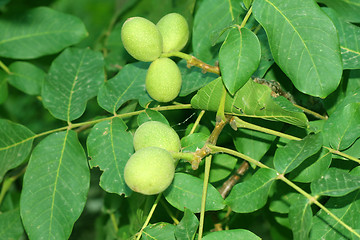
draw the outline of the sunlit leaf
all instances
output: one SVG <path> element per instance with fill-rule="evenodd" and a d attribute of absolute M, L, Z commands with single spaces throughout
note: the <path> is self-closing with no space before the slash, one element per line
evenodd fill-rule
<path fill-rule="evenodd" d="M 181 240 L 193 240 L 199 224 L 199 220 L 197 218 L 194 213 L 192 213 L 189 209 L 185 209 L 183 217 L 179 223 L 176 227 L 175 231 L 175 235 L 176 239 Z"/>
<path fill-rule="evenodd" d="M 38 67 L 28 62 L 22 62 L 18 61 L 12 63 L 9 67 L 11 73 L 8 77 L 8 82 L 15 87 L 24 92 L 31 95 L 40 95 L 41 91 L 41 87 L 43 83 L 45 76 L 45 72 Z"/>
<path fill-rule="evenodd" d="M 322 145 L 322 134 L 315 134 L 313 135 L 309 135 L 303 139 L 299 141 L 295 140 L 290 141 L 286 146 L 277 149 L 275 153 L 274 160 L 274 166 L 277 171 L 284 174 L 290 172 L 300 165 L 304 161 L 308 158 L 316 153 L 321 149 Z"/>
<path fill-rule="evenodd" d="M 246 28 L 232 28 L 226 38 L 220 49 L 219 56 L 219 64 L 224 84 L 229 92 L 233 94 L 241 88 L 249 79 L 259 66 L 260 59 L 261 53 L 260 45 L 259 41 L 257 37 L 253 32 Z"/>
<path fill-rule="evenodd" d="M 193 212 L 198 213 L 200 212 L 202 195 L 203 180 L 195 177 L 188 174 L 182 173 L 176 173 L 173 182 L 167 190 L 163 193 L 166 199 L 171 205 L 180 210 L 183 211 L 187 208 Z M 219 210 L 224 208 L 223 199 L 218 191 L 209 183 L 207 194 L 206 211 L 215 210 Z"/>
<path fill-rule="evenodd" d="M 87 101 L 96 95 L 99 87 L 103 82 L 105 77 L 103 67 L 104 63 L 103 58 L 101 53 L 88 49 L 69 48 L 64 51 L 52 62 L 48 76 L 44 82 L 42 92 L 42 98 L 44 106 L 48 109 L 53 116 L 64 121 L 71 121 L 80 117 L 85 111 Z"/>
<path fill-rule="evenodd" d="M 291 228 L 292 228 L 294 240 L 305 240 L 309 239 L 309 233 L 311 229 L 312 225 L 312 219 L 313 215 L 312 213 L 311 206 L 308 199 L 303 196 L 291 203 L 291 206 L 289 212 L 289 220 Z"/>
<path fill-rule="evenodd" d="M 156 121 L 161 122 L 165 124 L 169 125 L 169 123 L 165 117 L 158 111 L 153 110 L 149 109 L 145 109 L 145 112 L 140 113 L 137 118 L 137 122 L 139 126 L 143 123 L 149 121 Z"/>
<path fill-rule="evenodd" d="M 1 182 L 6 172 L 18 166 L 26 159 L 30 152 L 32 147 L 32 143 L 34 138 L 34 133 L 24 126 L 12 122 L 4 119 L 0 119 L 0 167 L 0 182 Z"/>
<path fill-rule="evenodd" d="M 258 118 L 262 118 L 267 120 L 280 121 L 295 125 L 301 127 L 308 127 L 308 121 L 304 113 L 298 109 L 285 99 L 282 101 L 282 105 L 279 105 L 280 101 L 276 101 L 271 95 L 271 89 L 268 87 L 255 82 L 250 79 L 233 97 L 229 94 L 226 95 L 225 112 L 242 116 Z M 191 99 L 191 104 L 194 108 L 217 112 L 221 97 L 223 84 L 221 78 L 218 78 L 199 90 L 197 94 Z M 286 101 L 288 104 L 284 104 Z"/>
<path fill-rule="evenodd" d="M 160 240 L 175 240 L 175 237 L 174 232 L 176 228 L 174 225 L 167 223 L 163 222 L 159 222 L 159 223 L 152 224 L 146 227 L 143 232 L 142 235 L 143 239 L 148 240 L 155 240 L 153 239 Z"/>
<path fill-rule="evenodd" d="M 80 215 L 84 207 L 86 202 L 90 179 L 89 170 L 85 153 L 74 131 L 68 131 L 51 134 L 44 139 L 34 148 L 24 178 L 23 187 L 20 202 L 20 208 L 22 220 L 27 233 L 30 239 L 41 239 L 46 237 L 46 239 L 68 239 L 71 233 L 74 224 Z"/>
<path fill-rule="evenodd" d="M 88 154 L 90 158 L 89 165 L 92 167 L 99 167 L 103 172 L 100 178 L 100 186 L 106 191 L 112 193 L 123 194 L 127 196 L 133 192 L 130 189 L 126 184 L 124 178 L 124 167 L 133 152 L 133 138 L 131 133 L 126 131 L 127 127 L 121 119 L 113 118 L 115 119 L 100 122 L 93 127 L 87 139 L 87 144 Z"/>
<path fill-rule="evenodd" d="M 222 239 L 241 240 L 258 240 L 262 239 L 250 231 L 243 229 L 232 229 L 234 230 L 229 230 L 213 232 L 208 234 L 201 239 L 206 240 L 217 240 Z"/>
<path fill-rule="evenodd" d="M 137 63 L 125 65 L 121 71 L 115 76 L 102 85 L 99 91 L 98 96 L 98 102 L 101 107 L 111 113 L 115 114 L 122 104 L 129 100 L 143 98 L 141 97 L 146 97 L 150 100 L 151 99 L 148 95 L 145 89 L 145 80 L 146 74 L 149 64 L 142 62 L 137 62 Z"/>
<path fill-rule="evenodd" d="M 0 18 L 0 28 L 2 33 L 0 36 L 0 56 L 11 58 L 31 59 L 50 54 L 56 53 L 68 46 L 78 43 L 88 35 L 84 25 L 80 19 L 74 16 L 59 12 L 47 7 L 40 7 L 29 10 L 23 14 L 15 14 L 8 17 L 4 17 Z"/>
<path fill-rule="evenodd" d="M 267 34 L 272 54 L 275 61 L 290 79 L 298 90 L 307 94 L 324 98 L 336 89 L 340 82 L 342 71 L 342 64 L 337 33 L 334 25 L 324 12 L 322 12 L 318 5 L 312 0 L 292 1 L 294 0 L 255 0 L 253 4 L 253 12 L 256 19 L 264 28 Z"/>
<path fill-rule="evenodd" d="M 231 191 L 228 197 L 226 198 L 225 203 L 231 207 L 232 211 L 240 213 L 246 213 L 255 211 L 261 208 L 266 204 L 270 188 L 272 184 L 275 180 L 277 176 L 276 170 L 262 168 L 257 171 L 249 180 L 237 184 Z"/>

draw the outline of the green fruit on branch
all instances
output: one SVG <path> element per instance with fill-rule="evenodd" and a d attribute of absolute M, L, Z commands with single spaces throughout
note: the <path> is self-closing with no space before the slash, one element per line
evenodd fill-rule
<path fill-rule="evenodd" d="M 177 13 L 170 13 L 161 18 L 156 25 L 161 33 L 163 40 L 163 52 L 167 53 L 168 52 L 173 52 L 180 51 L 186 44 L 189 38 L 189 28 L 186 19 L 181 15 Z"/>
<path fill-rule="evenodd" d="M 176 152 L 180 151 L 181 145 L 179 137 L 175 130 L 169 126 L 161 122 L 155 121 L 148 121 L 139 126 L 135 132 L 133 141 L 134 145 L 135 151 L 137 151 L 143 148 L 152 147 L 157 147 L 162 148 L 170 152 Z"/>
<path fill-rule="evenodd" d="M 124 170 L 124 176 L 126 184 L 134 191 L 147 195 L 151 195 L 160 193 L 164 191 L 171 183 L 174 177 L 175 169 L 175 165 L 174 160 L 169 152 L 164 149 L 155 147 L 149 147 L 138 150 L 134 153 L 130 158 L 127 163 Z"/>
<path fill-rule="evenodd" d="M 121 32 L 121 38 L 124 46 L 128 53 L 137 60 L 146 62 L 150 62 L 156 59 L 161 55 L 163 46 L 162 45 L 162 38 L 161 34 L 155 24 L 148 20 L 144 18 L 140 17 L 133 17 L 126 20 L 122 27 Z"/>
<path fill-rule="evenodd" d="M 182 82 L 181 74 L 179 69 L 175 62 L 168 58 L 159 58 L 152 62 L 147 72 L 146 79 L 146 89 L 149 95 L 155 100 L 159 102 L 167 102 L 171 101 L 177 97 L 180 91 Z"/>

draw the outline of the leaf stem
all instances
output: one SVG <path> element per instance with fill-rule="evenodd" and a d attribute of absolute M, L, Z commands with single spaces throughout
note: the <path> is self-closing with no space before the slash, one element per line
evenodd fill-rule
<path fill-rule="evenodd" d="M 251 6 L 244 18 L 239 28 L 243 28 L 246 24 L 252 13 L 252 6 Z"/>
<path fill-rule="evenodd" d="M 0 66 L 6 73 L 10 75 L 11 73 L 12 75 L 12 73 L 8 67 L 1 61 L 0 62 Z"/>
<path fill-rule="evenodd" d="M 349 231 L 355 235 L 360 238 L 360 234 L 358 233 L 352 228 L 345 223 L 335 215 L 319 202 L 318 203 L 317 198 L 312 196 L 303 190 L 295 184 L 286 178 L 285 177 L 283 174 L 280 174 L 277 178 L 281 180 L 293 188 L 308 199 L 309 199 L 310 203 L 314 203 L 326 213 L 329 215 L 335 220 Z"/>
<path fill-rule="evenodd" d="M 25 173 L 27 167 L 24 167 L 18 174 L 11 177 L 6 177 L 3 182 L 2 188 L 0 194 L 0 206 L 7 192 L 10 188 L 13 182 Z"/>
<path fill-rule="evenodd" d="M 300 109 L 304 112 L 314 116 L 319 119 L 326 120 L 328 119 L 328 117 L 320 115 L 320 114 L 306 108 L 296 104 L 292 104 L 296 107 Z"/>
<path fill-rule="evenodd" d="M 202 69 L 204 73 L 209 72 L 214 73 L 220 76 L 220 68 L 218 66 L 214 66 L 207 64 L 193 56 L 192 57 L 191 59 L 187 61 L 187 63 L 189 67 L 193 66 L 198 67 Z"/>
<path fill-rule="evenodd" d="M 210 155 L 205 158 L 205 170 L 203 184 L 202 196 L 201 207 L 199 225 L 198 240 L 201 240 L 203 233 L 204 224 L 205 210 L 206 204 L 206 200 L 208 185 L 210 170 L 211 165 L 212 155 Z"/>
<path fill-rule="evenodd" d="M 337 150 L 327 147 L 323 146 L 323 147 L 327 149 L 332 153 L 343 157 L 351 160 L 356 162 L 360 164 L 360 160 L 357 158 L 349 155 Z"/>
<path fill-rule="evenodd" d="M 157 206 L 160 199 L 161 199 L 162 193 L 159 193 L 157 197 L 148 215 L 146 220 L 143 225 L 141 229 L 137 234 L 136 240 L 139 240 L 141 237 L 143 231 L 147 226 L 148 225 L 153 214 Z"/>
<path fill-rule="evenodd" d="M 226 121 L 225 114 L 225 105 L 227 92 L 224 85 L 222 85 L 222 95 L 220 100 L 218 109 L 216 115 L 216 120 L 217 122 L 222 121 L 220 120 Z"/>
<path fill-rule="evenodd" d="M 192 56 L 188 54 L 181 52 L 171 52 L 167 53 L 162 53 L 160 57 L 178 57 L 186 60 L 187 61 L 191 60 Z"/>
<path fill-rule="evenodd" d="M 165 210 L 173 221 L 175 225 L 178 225 L 179 224 L 179 220 L 177 219 L 169 208 L 166 203 L 162 198 L 160 201 L 160 202 L 164 208 Z"/>
<path fill-rule="evenodd" d="M 205 113 L 205 110 L 202 110 L 196 120 L 189 134 L 190 135 L 194 133 L 196 129 L 199 124 L 200 121 Z"/>

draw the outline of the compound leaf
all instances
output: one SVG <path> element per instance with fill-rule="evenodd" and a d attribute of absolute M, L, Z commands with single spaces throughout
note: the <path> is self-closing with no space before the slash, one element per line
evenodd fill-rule
<path fill-rule="evenodd" d="M 294 1 L 290 0 L 255 0 L 253 4 L 253 12 L 256 19 L 264 28 L 267 34 L 272 54 L 275 61 L 290 79 L 298 90 L 307 94 L 324 98 L 336 89 L 340 82 L 342 71 L 342 61 L 339 46 L 339 42 L 335 26 L 328 17 L 313 0 Z"/>
<path fill-rule="evenodd" d="M 44 82 L 42 92 L 43 105 L 48 109 L 53 116 L 64 121 L 71 121 L 80 117 L 85 111 L 87 101 L 96 95 L 99 87 L 103 82 L 105 77 L 104 68 L 104 61 L 101 53 L 88 49 L 68 48 L 61 53 L 52 63 L 49 72 L 48 76 Z"/>
<path fill-rule="evenodd" d="M 8 17 L 1 17 L 0 22 L 1 35 L 0 38 L 0 56 L 9 58 L 26 59 L 31 59 L 46 55 L 53 54 L 58 52 L 66 47 L 70 46 L 79 42 L 88 35 L 85 26 L 80 19 L 74 16 L 59 12 L 46 7 L 38 7 L 30 10 L 23 14 L 15 14 Z"/>
<path fill-rule="evenodd" d="M 0 182 L 1 182 L 6 172 L 20 165 L 27 157 L 31 151 L 33 139 L 35 134 L 27 128 L 23 126 L 4 119 L 0 119 L 0 167 Z"/>
<path fill-rule="evenodd" d="M 85 153 L 74 131 L 67 131 L 52 134 L 43 139 L 35 148 L 32 153 L 24 178 L 23 187 L 20 202 L 20 210 L 23 223 L 27 233 L 30 239 L 68 239 L 72 231 L 73 225 L 80 215 L 84 207 L 86 202 L 90 179 L 89 170 Z"/>

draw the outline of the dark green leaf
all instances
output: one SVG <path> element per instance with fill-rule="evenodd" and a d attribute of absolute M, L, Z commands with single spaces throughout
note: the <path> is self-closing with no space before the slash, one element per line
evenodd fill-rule
<path fill-rule="evenodd" d="M 200 212 L 202 195 L 203 180 L 195 177 L 188 174 L 180 173 L 176 173 L 173 182 L 167 190 L 163 193 L 166 199 L 171 205 L 180 210 L 183 211 L 187 208 L 193 212 L 198 213 Z M 223 200 L 219 192 L 209 183 L 207 194 L 206 211 L 219 210 L 224 208 Z"/>
<path fill-rule="evenodd" d="M 307 183 L 312 182 L 322 176 L 324 172 L 328 169 L 331 163 L 332 157 L 332 156 L 328 149 L 322 148 L 318 153 L 312 156 L 307 159 L 302 163 L 296 169 L 289 173 L 289 177 L 292 181 L 301 182 Z"/>
<path fill-rule="evenodd" d="M 101 53 L 86 49 L 68 48 L 59 55 L 52 63 L 48 76 L 44 82 L 42 93 L 42 98 L 44 106 L 48 109 L 53 116 L 64 121 L 71 121 L 80 117 L 85 111 L 87 101 L 96 95 L 99 87 L 103 82 L 105 77 L 103 68 L 104 62 Z"/>
<path fill-rule="evenodd" d="M 186 136 L 181 139 L 181 145 L 183 150 L 181 151 L 186 152 L 194 152 L 198 149 L 196 148 L 202 148 L 205 144 L 209 136 L 208 134 L 202 133 L 193 133 L 193 134 Z"/>
<path fill-rule="evenodd" d="M 169 125 L 169 123 L 165 117 L 159 112 L 154 110 L 149 109 L 145 109 L 145 112 L 140 113 L 137 118 L 137 122 L 139 126 L 143 123 L 147 122 L 148 121 L 158 121 L 163 123 Z"/>
<path fill-rule="evenodd" d="M 150 101 L 150 98 L 147 93 L 145 89 L 145 80 L 147 69 L 150 64 L 142 62 L 137 62 L 137 63 L 125 65 L 123 69 L 114 77 L 102 85 L 99 91 L 98 96 L 98 102 L 101 107 L 111 113 L 115 114 L 122 104 L 129 100 L 142 98 L 143 97 L 147 97 Z"/>
<path fill-rule="evenodd" d="M 329 7 L 335 10 L 339 15 L 342 18 L 348 22 L 360 22 L 360 14 L 359 16 L 360 8 L 360 4 L 358 0 L 318 0 L 318 2 L 321 2 L 325 4 Z"/>
<path fill-rule="evenodd" d="M 189 209 L 185 209 L 183 218 L 180 222 L 176 227 L 175 232 L 175 236 L 177 240 L 193 240 L 199 224 L 199 220 L 197 218 L 194 213 L 192 213 Z"/>
<path fill-rule="evenodd" d="M 209 182 L 216 182 L 221 180 L 229 176 L 235 167 L 235 166 L 237 162 L 237 158 L 230 155 L 224 154 L 218 154 L 213 157 L 211 164 L 211 168 L 209 176 Z M 203 171 L 200 175 L 203 179 L 204 173 L 204 172 Z"/>
<path fill-rule="evenodd" d="M 223 29 L 231 25 L 231 24 L 240 14 L 243 10 L 241 9 L 240 4 L 236 1 L 208 0 L 204 0 L 197 11 L 194 20 L 192 44 L 195 56 L 203 61 L 207 62 L 213 59 L 217 54 L 220 45 L 215 46 L 213 45 L 218 44 L 224 40 L 225 36 L 218 37 L 213 35 L 218 35 Z M 211 38 L 216 38 L 215 43 L 212 42 Z M 209 21 L 209 19 L 216 19 L 216 21 Z"/>
<path fill-rule="evenodd" d="M 339 35 L 341 52 L 342 56 L 343 66 L 344 69 L 360 69 L 360 28 L 350 23 L 348 23 L 339 18 L 335 11 L 329 8 L 323 8 L 322 10 L 330 17 L 337 29 Z M 360 10 L 360 4 L 359 6 L 359 12 Z"/>
<path fill-rule="evenodd" d="M 3 17 L 0 21 L 0 28 L 2 32 L 0 39 L 0 56 L 11 58 L 31 59 L 50 54 L 56 53 L 68 46 L 78 43 L 88 35 L 84 25 L 80 19 L 74 16 L 59 12 L 46 7 L 39 7 L 30 10 L 24 14 L 15 14 L 8 18 Z"/>
<path fill-rule="evenodd" d="M 0 182 L 1 182 L 6 172 L 18 166 L 26 159 L 30 152 L 32 147 L 32 143 L 34 138 L 34 133 L 27 128 L 19 124 L 14 123 L 4 119 L 0 119 L 0 167 Z"/>
<path fill-rule="evenodd" d="M 8 82 L 15 87 L 24 92 L 31 95 L 40 95 L 41 91 L 41 87 L 43 83 L 45 76 L 45 72 L 41 69 L 34 65 L 28 62 L 22 62 L 18 61 L 12 63 L 9 67 L 11 73 L 8 77 Z"/>
<path fill-rule="evenodd" d="M 0 71 L 0 104 L 1 104 L 6 101 L 6 100 L 8 96 L 8 88 L 6 74 L 2 71 Z"/>
<path fill-rule="evenodd" d="M 304 113 L 298 110 L 286 108 L 279 105 L 278 104 L 271 95 L 271 89 L 267 86 L 256 83 L 250 79 L 233 97 L 229 94 L 226 95 L 225 112 L 235 115 L 239 115 L 249 117 L 261 118 L 276 121 L 281 121 L 301 127 L 308 127 L 308 121 Z M 221 98 L 223 84 L 221 78 L 218 78 L 199 90 L 197 94 L 191 99 L 191 104 L 194 108 L 207 110 L 216 112 Z"/>
<path fill-rule="evenodd" d="M 291 206 L 289 212 L 289 220 L 291 228 L 293 232 L 293 239 L 296 240 L 308 240 L 309 238 L 309 233 L 311 229 L 312 225 L 312 220 L 313 216 L 311 208 L 311 206 L 308 199 L 302 196 L 302 197 L 291 203 Z"/>
<path fill-rule="evenodd" d="M 313 195 L 337 196 L 343 196 L 359 188 L 360 188 L 360 176 L 352 175 L 347 172 L 347 171 L 335 168 L 329 168 L 322 177 L 315 181 L 311 183 L 311 191 Z"/>
<path fill-rule="evenodd" d="M 360 101 L 355 103 L 350 103 L 345 106 L 339 105 L 326 122 L 323 129 L 325 142 L 329 142 L 330 146 L 338 150 L 342 150 L 349 147 L 360 135 Z"/>
<path fill-rule="evenodd" d="M 295 140 L 290 141 L 285 147 L 278 148 L 275 153 L 274 160 L 274 166 L 277 171 L 281 173 L 285 174 L 290 172 L 296 168 L 304 161 L 308 158 L 316 153 L 321 149 L 322 145 L 322 134 L 315 134 L 313 135 L 309 135 L 303 139 L 299 141 Z"/>
<path fill-rule="evenodd" d="M 253 75 L 254 77 L 263 78 L 268 70 L 272 65 L 274 62 L 274 60 L 272 56 L 269 44 L 265 31 L 262 28 L 257 35 L 258 38 L 260 43 L 261 51 L 261 56 L 259 66 L 258 68 Z"/>
<path fill-rule="evenodd" d="M 9 240 L 15 239 L 19 239 L 23 233 L 24 231 L 21 220 L 20 216 L 20 212 L 19 209 L 15 209 L 7 212 L 0 213 L 0 227 L 1 225 L 0 232 L 0 239 Z"/>
<path fill-rule="evenodd" d="M 231 207 L 232 211 L 240 213 L 246 213 L 255 211 L 261 208 L 266 204 L 270 188 L 272 184 L 275 180 L 277 176 L 277 172 L 275 170 L 262 168 L 257 171 L 250 179 L 244 182 L 237 184 L 231 191 L 228 197 L 226 198 L 225 203 Z"/>
<path fill-rule="evenodd" d="M 342 73 L 342 63 L 336 29 L 331 21 L 313 0 L 304 0 L 300 1 L 286 0 L 255 0 L 253 4 L 253 12 L 255 17 L 265 29 L 268 37 L 271 50 L 275 61 L 290 79 L 298 90 L 307 94 L 324 98 L 336 89 L 339 84 Z"/>
<path fill-rule="evenodd" d="M 233 95 L 237 91 L 245 84 L 256 70 L 259 65 L 261 54 L 260 44 L 258 38 L 253 32 L 246 28 L 232 28 L 226 38 L 220 49 L 219 56 L 219 64 L 224 84 L 229 92 Z"/>
<path fill-rule="evenodd" d="M 241 240 L 260 240 L 261 238 L 257 236 L 253 233 L 247 230 L 243 229 L 232 229 L 234 230 L 229 230 L 213 232 L 208 234 L 204 237 L 201 239 L 206 240 L 217 240 L 222 239 Z"/>
<path fill-rule="evenodd" d="M 41 141 L 35 148 L 32 153 L 24 178 L 23 187 L 20 202 L 20 208 L 22 220 L 27 233 L 30 239 L 68 239 L 72 231 L 73 225 L 80 215 L 84 207 L 86 202 L 90 179 L 89 170 L 85 153 L 74 131 L 67 131 L 52 134 Z"/>
<path fill-rule="evenodd" d="M 89 165 L 92 167 L 99 167 L 103 172 L 100 178 L 100 186 L 106 191 L 112 193 L 123 194 L 127 196 L 132 193 L 126 184 L 124 178 L 124 168 L 128 160 L 134 151 L 133 148 L 133 138 L 131 133 L 126 131 L 127 127 L 121 119 L 115 118 L 114 119 L 101 122 L 95 125 L 88 136 L 87 143 L 88 154 L 90 158 Z"/>
<path fill-rule="evenodd" d="M 291 204 L 299 199 L 302 195 L 298 194 L 299 193 L 289 192 L 283 193 L 276 192 L 277 195 L 274 196 L 278 198 L 271 199 L 273 200 L 270 203 L 269 210 L 273 212 L 285 214 L 289 213 Z M 273 195 L 272 198 L 274 197 Z"/>
<path fill-rule="evenodd" d="M 159 223 L 148 225 L 144 230 L 142 234 L 142 236 L 144 240 L 155 240 L 153 239 L 160 240 L 175 240 L 175 237 L 174 232 L 176 228 L 174 225 L 168 223 L 160 222 Z"/>
<path fill-rule="evenodd" d="M 181 60 L 178 64 L 182 77 L 182 84 L 179 96 L 186 96 L 193 92 L 194 92 L 207 84 L 215 79 L 216 79 L 217 75 L 212 73 L 203 73 L 201 69 L 199 68 L 194 67 L 188 68 L 186 60 Z"/>
<path fill-rule="evenodd" d="M 358 210 L 360 207 L 360 190 L 355 191 L 342 197 L 332 197 L 326 202 L 325 207 L 338 217 L 340 219 L 351 227 L 356 230 L 360 229 L 360 215 Z M 352 234 L 349 230 L 344 227 L 326 212 L 321 209 L 313 218 L 313 225 L 310 240 L 327 239 L 325 240 L 354 239 L 358 239 L 358 237 Z M 356 177 L 360 177 L 360 168 L 356 167 L 350 174 Z"/>

